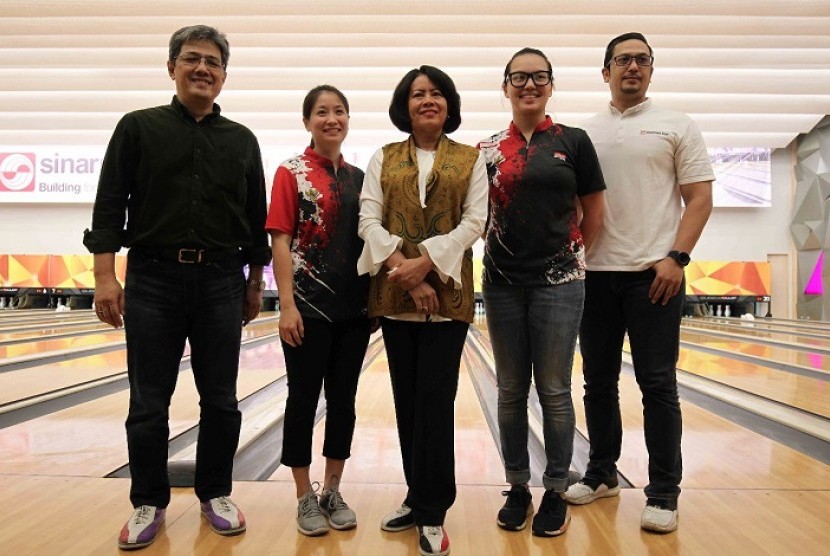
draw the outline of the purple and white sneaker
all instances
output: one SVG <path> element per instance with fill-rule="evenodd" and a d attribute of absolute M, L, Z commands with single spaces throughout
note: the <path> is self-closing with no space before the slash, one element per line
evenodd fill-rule
<path fill-rule="evenodd" d="M 125 550 L 131 550 L 143 548 L 153 543 L 164 522 L 165 514 L 165 509 L 154 506 L 147 505 L 143 505 L 135 508 L 129 519 L 124 525 L 119 536 L 118 543 L 119 548 Z"/>
<path fill-rule="evenodd" d="M 242 533 L 246 528 L 246 523 L 245 518 L 241 510 L 226 496 L 221 496 L 201 503 L 201 513 L 208 521 L 212 530 L 219 534 L 228 536 Z"/>

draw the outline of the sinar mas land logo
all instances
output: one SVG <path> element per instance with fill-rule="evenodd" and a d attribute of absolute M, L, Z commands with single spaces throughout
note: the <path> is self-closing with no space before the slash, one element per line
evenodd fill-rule
<path fill-rule="evenodd" d="M 0 192 L 7 191 L 14 192 L 35 191 L 35 155 L 32 153 L 0 153 Z"/>

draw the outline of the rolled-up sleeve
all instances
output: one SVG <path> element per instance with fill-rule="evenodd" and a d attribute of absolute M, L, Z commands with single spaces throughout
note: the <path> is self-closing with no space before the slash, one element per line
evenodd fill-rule
<path fill-rule="evenodd" d="M 457 289 L 462 288 L 461 271 L 464 252 L 476 242 L 483 232 L 486 223 L 488 203 L 488 183 L 486 169 L 483 154 L 479 154 L 474 166 L 463 205 L 461 221 L 453 230 L 446 234 L 435 236 L 425 240 L 418 245 L 420 251 L 429 255 L 442 281 L 446 282 L 448 278 L 452 278 Z"/>
<path fill-rule="evenodd" d="M 383 194 L 380 178 L 383 161 L 383 150 L 379 149 L 370 160 L 364 178 L 360 199 L 360 208 L 358 230 L 358 234 L 364 241 L 364 246 L 357 263 L 358 275 L 368 273 L 373 276 L 378 273 L 386 259 L 402 246 L 403 239 L 388 232 L 382 225 L 383 208 Z"/>
<path fill-rule="evenodd" d="M 119 121 L 109 142 L 102 166 L 93 210 L 92 227 L 84 231 L 83 242 L 86 248 L 92 253 L 112 253 L 120 251 L 125 242 L 126 232 L 125 227 L 127 207 L 132 189 L 140 156 L 137 133 L 133 119 L 128 114 Z"/>

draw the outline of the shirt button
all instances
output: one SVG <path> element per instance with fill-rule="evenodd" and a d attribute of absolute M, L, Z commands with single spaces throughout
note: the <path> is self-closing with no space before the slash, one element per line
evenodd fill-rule
<path fill-rule="evenodd" d="M 194 176 L 196 180 L 200 179 L 200 175 L 199 174 L 195 174 Z"/>

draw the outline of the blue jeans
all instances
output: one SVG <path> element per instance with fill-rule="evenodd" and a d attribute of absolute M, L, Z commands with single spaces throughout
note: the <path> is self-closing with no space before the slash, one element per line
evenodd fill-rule
<path fill-rule="evenodd" d="M 201 501 L 231 493 L 233 459 L 238 443 L 242 415 L 237 408 L 236 387 L 240 346 L 245 282 L 241 264 L 185 264 L 157 259 L 131 250 L 128 257 L 125 292 L 125 324 L 130 392 L 129 412 L 126 424 L 131 482 L 130 498 L 134 506 L 147 504 L 165 508 L 171 499 L 167 471 L 169 425 L 168 410 L 175 387 L 186 339 L 190 343 L 191 365 L 201 407 L 195 473 L 195 492 Z"/>
<path fill-rule="evenodd" d="M 591 271 L 587 272 L 585 311 L 580 332 L 580 342 L 585 383 L 585 410 L 590 443 L 590 459 L 585 476 L 607 482 L 616 480 L 616 463 L 621 453 L 622 431 L 618 386 L 624 337 L 627 331 L 636 379 L 642 393 L 645 441 L 649 456 L 648 468 L 649 484 L 644 488 L 648 498 L 675 509 L 680 491 L 679 484 L 682 476 L 681 439 L 682 425 L 676 378 L 676 365 L 679 347 L 679 332 L 685 283 L 667 305 L 653 304 L 648 297 L 648 291 L 655 276 L 654 270 L 637 272 L 607 272 Z"/>
<path fill-rule="evenodd" d="M 528 287 L 508 285 L 483 284 L 483 290 L 487 324 L 493 347 L 498 383 L 498 417 L 501 447 L 507 482 L 513 485 L 526 483 L 531 479 L 528 449 L 528 396 L 532 376 L 542 409 L 544 441 L 547 464 L 543 478 L 545 489 L 563 492 L 568 488 L 568 473 L 572 456 L 575 421 L 571 392 L 571 377 L 576 338 L 583 309 L 584 281 L 575 280 L 561 285 Z"/>

